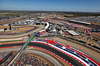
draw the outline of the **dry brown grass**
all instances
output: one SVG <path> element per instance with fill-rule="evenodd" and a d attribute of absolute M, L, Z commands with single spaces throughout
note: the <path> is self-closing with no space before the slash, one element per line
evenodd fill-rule
<path fill-rule="evenodd" d="M 0 44 L 11 43 L 16 43 L 25 42 L 23 40 L 21 41 L 15 41 L 3 42 L 4 43 L 0 42 Z"/>
<path fill-rule="evenodd" d="M 33 27 L 25 27 L 23 28 L 19 28 L 18 30 L 11 32 L 14 33 L 22 33 L 29 30 L 35 28 Z"/>
<path fill-rule="evenodd" d="M 0 26 L 0 28 L 9 28 L 9 26 Z"/>
<path fill-rule="evenodd" d="M 98 33 L 94 33 L 95 35 L 100 37 L 100 34 Z"/>
<path fill-rule="evenodd" d="M 89 23 L 97 25 L 100 25 L 100 23 L 91 22 L 93 23 L 91 23 L 90 21 Z"/>

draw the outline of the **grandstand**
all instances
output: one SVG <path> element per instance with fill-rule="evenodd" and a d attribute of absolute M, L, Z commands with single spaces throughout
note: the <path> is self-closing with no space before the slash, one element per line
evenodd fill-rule
<path fill-rule="evenodd" d="M 48 63 L 47 65 L 46 61 L 41 60 L 41 59 L 34 56 L 35 55 L 23 53 L 20 57 L 14 64 L 14 66 L 38 66 L 36 65 L 43 66 L 48 66 Z M 13 58 L 16 54 L 16 52 L 12 52 L 14 53 L 3 63 L 2 64 L 3 66 L 7 66 L 7 65 Z M 6 54 L 8 52 L 3 52 Z M 3 54 L 2 56 L 4 56 Z"/>
<path fill-rule="evenodd" d="M 74 35 L 79 35 L 79 34 L 72 30 L 68 30 L 68 31 L 70 34 L 76 36 Z"/>
<path fill-rule="evenodd" d="M 73 20 L 86 22 L 90 22 L 93 23 L 91 22 L 100 23 L 100 16 L 96 17 L 94 16 L 90 16 L 88 17 L 82 17 L 70 18 Z"/>
<path fill-rule="evenodd" d="M 86 25 L 90 25 L 91 23 L 86 22 L 82 21 L 72 20 L 70 20 L 70 22 L 82 24 Z"/>
<path fill-rule="evenodd" d="M 0 52 L 0 61 L 2 61 L 5 56 L 11 52 Z"/>

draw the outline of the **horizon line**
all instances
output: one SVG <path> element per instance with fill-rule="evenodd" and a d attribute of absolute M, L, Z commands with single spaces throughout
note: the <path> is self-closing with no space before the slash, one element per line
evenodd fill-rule
<path fill-rule="evenodd" d="M 40 12 L 38 11 L 43 12 L 41 11 L 48 12 L 74 12 L 78 13 L 76 12 L 85 13 L 100 13 L 100 12 L 93 12 L 89 11 L 91 12 L 87 11 L 56 11 L 54 10 L 50 11 L 46 10 L 48 11 L 44 10 L 0 10 L 1 11 L 36 11 Z"/>

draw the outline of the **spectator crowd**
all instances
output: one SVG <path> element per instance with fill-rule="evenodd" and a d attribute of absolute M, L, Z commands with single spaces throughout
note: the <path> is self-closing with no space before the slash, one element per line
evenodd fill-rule
<path fill-rule="evenodd" d="M 11 52 L 0 52 L 0 59 L 3 59 L 6 55 L 10 53 Z"/>
<path fill-rule="evenodd" d="M 49 66 L 46 62 L 46 61 L 41 60 L 41 59 L 34 56 L 34 55 L 23 53 L 19 58 L 14 64 L 14 66 Z M 4 63 L 3 62 L 1 66 L 7 66 L 8 64 L 14 57 L 17 53 L 12 53 L 12 54 Z M 8 53 L 9 52 L 4 52 L 3 51 L 2 56 Z M 0 54 L 1 56 L 1 52 Z"/>

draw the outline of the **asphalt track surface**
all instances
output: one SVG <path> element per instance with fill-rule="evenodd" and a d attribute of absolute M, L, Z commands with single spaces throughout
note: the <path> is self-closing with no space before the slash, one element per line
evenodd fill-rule
<path fill-rule="evenodd" d="M 43 48 L 52 52 L 62 58 L 71 63 L 72 65 L 77 66 L 83 66 L 81 63 L 69 56 L 51 47 L 47 45 L 40 43 L 30 43 L 29 46 L 34 46 Z M 4 47 L 15 46 L 21 46 L 25 43 L 20 43 L 18 44 L 10 44 L 4 45 L 0 45 L 0 48 Z"/>

